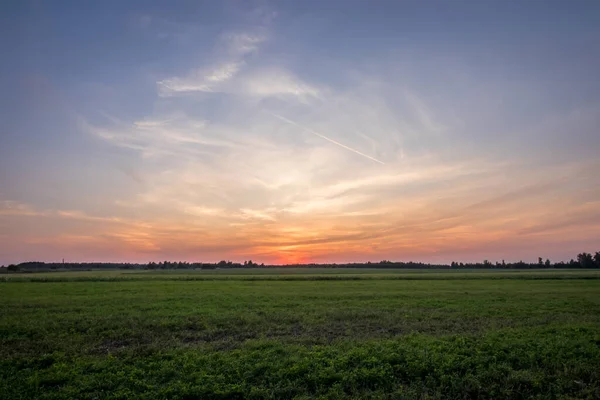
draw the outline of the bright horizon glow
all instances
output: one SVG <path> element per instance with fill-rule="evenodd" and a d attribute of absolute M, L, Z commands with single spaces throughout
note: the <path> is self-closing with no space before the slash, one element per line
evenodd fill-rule
<path fill-rule="evenodd" d="M 0 109 L 0 265 L 28 261 L 112 261 L 116 262 L 252 260 L 264 264 L 388 261 L 452 262 L 537 260 L 537 256 L 565 262 L 580 252 L 600 251 L 600 80 L 596 79 L 600 66 L 600 2 L 583 0 L 570 2 L 466 1 L 385 1 L 375 5 L 361 1 L 301 2 L 106 2 L 102 3 L 12 2 L 2 6 L 2 49 Z"/>

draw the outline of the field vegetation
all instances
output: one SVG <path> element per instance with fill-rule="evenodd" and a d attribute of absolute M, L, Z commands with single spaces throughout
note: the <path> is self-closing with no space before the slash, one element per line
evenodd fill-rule
<path fill-rule="evenodd" d="M 0 280 L 0 397 L 4 399 L 325 399 L 552 398 L 600 398 L 600 275 L 597 270 L 541 271 L 452 271 L 273 269 L 247 271 L 104 271 L 27 274 L 10 274 Z"/>

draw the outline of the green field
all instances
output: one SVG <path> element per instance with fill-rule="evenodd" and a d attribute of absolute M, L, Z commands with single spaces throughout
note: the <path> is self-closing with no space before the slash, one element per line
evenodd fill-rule
<path fill-rule="evenodd" d="M 469 271 L 339 270 L 276 269 L 247 271 L 105 271 L 16 274 L 0 278 L 0 397 L 4 399 L 230 399 L 387 398 L 391 399 L 468 398 L 600 398 L 600 272 L 594 271 Z"/>

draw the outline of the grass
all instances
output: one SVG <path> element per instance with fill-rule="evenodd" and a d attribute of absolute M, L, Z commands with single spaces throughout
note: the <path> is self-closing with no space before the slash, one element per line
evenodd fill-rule
<path fill-rule="evenodd" d="M 286 270 L 282 273 L 256 274 L 240 271 L 132 272 L 110 271 L 11 275 L 0 283 L 0 397 L 7 399 L 172 399 L 254 399 L 363 398 L 415 399 L 438 398 L 600 398 L 600 285 L 598 271 L 425 272 L 389 270 L 351 271 Z"/>
<path fill-rule="evenodd" d="M 427 269 L 393 269 L 325 268 L 298 268 L 280 267 L 282 268 L 199 270 L 102 270 L 80 271 L 61 271 L 30 273 L 12 273 L 0 275 L 0 281 L 25 281 L 32 282 L 45 281 L 56 282 L 89 281 L 157 280 L 363 280 L 367 279 L 384 280 L 417 280 L 424 279 L 428 280 L 439 279 L 444 280 L 457 279 L 461 280 L 472 279 L 600 279 L 600 270 L 578 269 L 539 269 L 523 270 L 479 269 L 451 270 Z"/>

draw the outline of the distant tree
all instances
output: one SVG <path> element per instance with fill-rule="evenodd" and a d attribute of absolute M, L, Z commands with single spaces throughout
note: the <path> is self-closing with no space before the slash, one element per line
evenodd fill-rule
<path fill-rule="evenodd" d="M 11 264 L 7 267 L 7 271 L 11 272 L 15 272 L 19 271 L 19 269 L 18 265 L 12 264 Z"/>
<path fill-rule="evenodd" d="M 595 262 L 597 267 L 600 267 L 600 251 L 596 252 L 594 256 L 594 260 Z"/>
<path fill-rule="evenodd" d="M 542 266 L 543 265 L 543 261 L 542 257 L 538 257 L 538 265 Z"/>
<path fill-rule="evenodd" d="M 577 259 L 578 262 L 581 268 L 592 268 L 596 265 L 595 264 L 594 260 L 591 254 L 585 252 L 578 254 Z"/>
<path fill-rule="evenodd" d="M 550 267 L 551 265 L 551 263 L 549 259 L 546 259 L 545 264 L 546 267 Z"/>
<path fill-rule="evenodd" d="M 568 263 L 569 267 L 574 268 L 580 265 L 579 264 L 578 262 L 577 262 L 573 259 L 571 259 Z"/>

